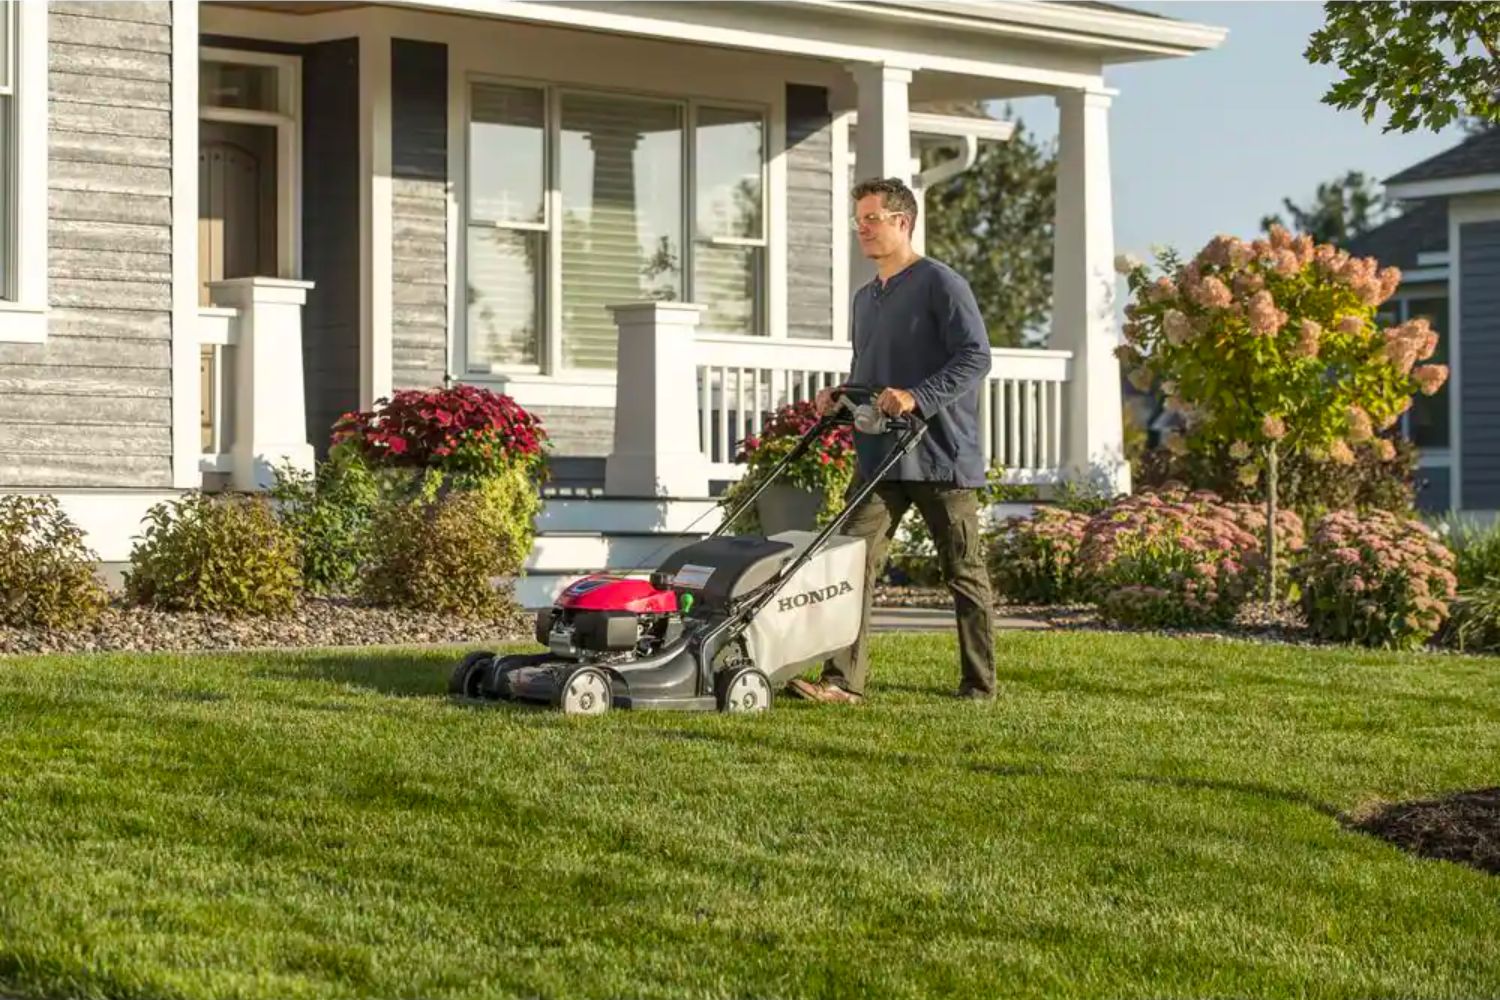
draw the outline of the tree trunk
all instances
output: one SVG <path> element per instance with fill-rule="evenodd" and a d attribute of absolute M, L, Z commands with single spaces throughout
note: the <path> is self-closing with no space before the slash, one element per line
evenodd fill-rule
<path fill-rule="evenodd" d="M 1278 484 L 1277 471 L 1277 442 L 1271 441 L 1268 446 L 1267 453 L 1266 550 L 1267 556 L 1267 582 L 1266 599 L 1268 604 L 1275 604 L 1277 589 L 1277 552 L 1275 528 L 1276 521 Z"/>

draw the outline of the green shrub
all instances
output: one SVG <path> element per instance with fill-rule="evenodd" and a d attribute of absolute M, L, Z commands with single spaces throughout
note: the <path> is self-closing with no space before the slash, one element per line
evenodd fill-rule
<path fill-rule="evenodd" d="M 107 603 L 107 595 L 93 568 L 98 557 L 84 545 L 82 532 L 63 511 L 57 499 L 50 495 L 0 495 L 0 624 L 18 627 L 75 628 L 94 623 Z"/>
<path fill-rule="evenodd" d="M 301 553 L 304 588 L 314 594 L 345 593 L 352 589 L 368 559 L 371 521 L 380 503 L 381 482 L 358 455 L 346 448 L 334 448 L 328 460 L 319 464 L 315 474 L 286 465 L 275 470 L 276 481 L 270 493 L 277 504 L 277 514 L 297 539 Z"/>
<path fill-rule="evenodd" d="M 212 496 L 192 491 L 176 499 L 154 505 L 146 515 L 147 526 L 131 552 L 132 567 L 126 574 L 126 594 L 133 602 L 168 610 L 202 611 L 230 615 L 274 615 L 292 610 L 301 591 L 302 571 L 297 539 L 276 517 L 268 497 L 261 495 L 221 494 Z"/>
<path fill-rule="evenodd" d="M 460 489 L 444 482 L 441 473 L 431 472 L 424 480 L 426 487 L 412 499 L 388 499 L 376 513 L 372 525 L 369 568 L 362 581 L 362 593 L 373 602 L 472 617 L 491 616 L 507 607 L 508 595 L 494 586 L 494 579 L 518 576 L 531 546 L 540 497 L 526 468 L 518 464 Z"/>
<path fill-rule="evenodd" d="M 1019 603 L 1048 604 L 1067 602 L 1078 598 L 1077 556 L 1090 520 L 1088 515 L 1057 507 L 1040 508 L 1030 517 L 1008 517 L 996 527 L 990 549 L 990 576 L 996 595 Z"/>
<path fill-rule="evenodd" d="M 1363 515 L 1338 511 L 1320 520 L 1301 563 L 1295 571 L 1302 589 L 1302 609 L 1312 632 L 1321 638 L 1387 648 L 1413 648 L 1421 645 L 1439 630 L 1448 615 L 1448 602 L 1456 593 L 1453 555 L 1420 520 L 1379 511 Z"/>
<path fill-rule="evenodd" d="M 1441 644 L 1463 652 L 1494 653 L 1500 650 L 1500 578 L 1460 591 L 1449 606 L 1449 616 L 1437 638 Z"/>
<path fill-rule="evenodd" d="M 1480 587 L 1491 581 L 1500 581 L 1500 521 L 1461 513 L 1432 517 L 1429 522 L 1440 538 L 1454 554 L 1457 585 L 1461 592 Z"/>
<path fill-rule="evenodd" d="M 1353 449 L 1353 461 L 1348 464 L 1315 460 L 1296 452 L 1278 457 L 1278 507 L 1295 511 L 1308 524 L 1335 510 L 1384 510 L 1404 515 L 1413 512 L 1419 450 L 1403 437 L 1389 439 L 1394 455 L 1384 459 L 1382 450 L 1371 448 Z M 1191 489 L 1208 490 L 1232 502 L 1265 503 L 1264 478 L 1247 484 L 1240 477 L 1243 463 L 1230 455 L 1230 445 L 1205 444 L 1181 456 L 1162 446 L 1147 451 L 1133 472 L 1139 489 L 1162 489 L 1176 483 Z"/>

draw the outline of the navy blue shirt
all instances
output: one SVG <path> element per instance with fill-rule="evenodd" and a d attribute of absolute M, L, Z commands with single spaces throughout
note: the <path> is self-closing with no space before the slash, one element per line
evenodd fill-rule
<path fill-rule="evenodd" d="M 907 389 L 914 395 L 918 412 L 929 421 L 929 431 L 916 448 L 883 477 L 888 480 L 938 482 L 964 487 L 983 487 L 988 469 L 979 442 L 980 393 L 992 362 L 986 328 L 968 282 L 946 265 L 923 256 L 883 284 L 877 276 L 854 295 L 852 314 L 853 359 L 849 382 L 856 384 Z M 861 476 L 871 476 L 894 444 L 897 435 L 869 435 L 854 433 Z"/>

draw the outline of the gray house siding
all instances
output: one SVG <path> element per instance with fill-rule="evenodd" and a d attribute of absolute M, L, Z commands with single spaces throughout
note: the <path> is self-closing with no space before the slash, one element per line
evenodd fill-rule
<path fill-rule="evenodd" d="M 304 311 L 303 355 L 309 441 L 319 456 L 325 456 L 333 423 L 344 412 L 358 408 L 360 375 L 360 189 L 358 116 L 358 39 L 344 39 L 308 46 L 303 53 L 303 161 L 317 169 L 304 169 L 303 276 L 314 283 Z"/>
<path fill-rule="evenodd" d="M 0 344 L 0 486 L 147 488 L 171 487 L 171 235 L 170 6 L 167 2 L 110 4 L 52 3 L 49 13 L 48 293 L 50 310 L 46 341 L 38 344 Z"/>
<path fill-rule="evenodd" d="M 786 94 L 787 217 L 788 335 L 796 338 L 833 339 L 833 291 L 832 228 L 836 215 L 833 197 L 832 129 L 826 88 L 789 83 Z"/>
<path fill-rule="evenodd" d="M 392 43 L 393 287 L 393 383 L 396 389 L 440 386 L 447 371 L 447 269 L 448 93 L 447 46 L 395 38 Z"/>
<path fill-rule="evenodd" d="M 1459 241 L 1459 337 L 1461 364 L 1461 442 L 1462 486 L 1460 499 L 1465 509 L 1500 509 L 1500 222 L 1484 222 L 1461 225 Z"/>

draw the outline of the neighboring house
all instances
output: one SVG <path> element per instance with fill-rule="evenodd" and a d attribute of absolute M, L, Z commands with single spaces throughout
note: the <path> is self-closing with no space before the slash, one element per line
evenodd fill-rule
<path fill-rule="evenodd" d="M 1433 362 L 1450 365 L 1450 381 L 1432 397 L 1417 396 L 1400 426 L 1420 450 L 1420 477 L 1427 482 L 1417 500 L 1426 510 L 1500 511 L 1500 129 L 1490 129 L 1385 180 L 1388 196 L 1409 203 L 1408 211 L 1352 242 L 1350 251 L 1402 269 L 1402 284 L 1382 315 L 1382 322 L 1393 323 L 1424 315 L 1441 336 Z"/>
<path fill-rule="evenodd" d="M 1006 140 L 1010 125 L 940 112 L 969 102 L 1051 94 L 1060 108 L 1055 330 L 1048 351 L 998 351 L 985 398 L 985 448 L 1017 478 L 1046 483 L 1071 470 L 1103 469 L 1119 485 L 1120 398 L 1116 346 L 1106 65 L 1188 55 L 1219 44 L 1223 31 L 1101 3 L 805 0 L 708 3 L 437 0 L 421 3 L 0 1 L 0 164 L 9 194 L 0 213 L 0 489 L 58 493 L 106 562 L 123 561 L 146 507 L 185 489 L 264 486 L 272 462 L 311 463 L 338 415 L 400 389 L 467 380 L 505 392 L 542 415 L 556 445 L 560 480 L 598 498 L 549 502 L 532 567 L 538 574 L 638 562 L 658 540 L 630 534 L 677 530 L 711 507 L 710 484 L 734 477 L 733 449 L 777 404 L 805 396 L 846 370 L 849 295 L 871 273 L 850 243 L 848 186 L 855 177 L 900 175 L 926 186 L 967 169 L 979 142 Z M 929 144 L 951 144 L 961 156 L 920 176 L 914 158 Z"/>

